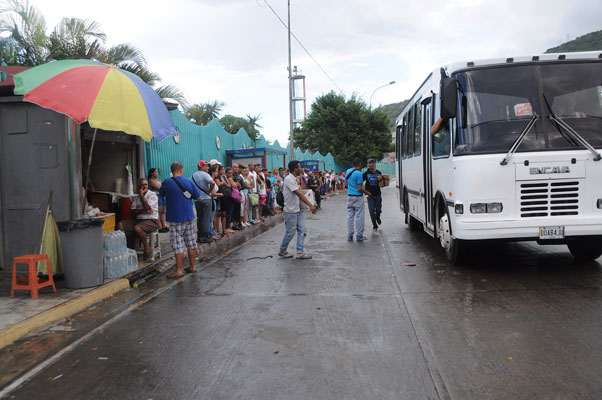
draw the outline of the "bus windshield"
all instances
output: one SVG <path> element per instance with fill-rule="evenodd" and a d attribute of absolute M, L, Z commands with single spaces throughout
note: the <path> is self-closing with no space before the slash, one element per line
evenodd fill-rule
<path fill-rule="evenodd" d="M 535 113 L 541 116 L 518 147 L 517 152 L 576 149 L 585 148 L 576 141 L 549 115 L 553 115 L 565 122 L 590 144 L 595 148 L 602 148 L 602 62 L 563 62 L 537 65 L 521 65 L 498 67 L 461 72 L 456 75 L 458 82 L 458 127 L 454 150 L 454 154 L 459 155 L 465 154 L 502 153 L 507 152 Z"/>

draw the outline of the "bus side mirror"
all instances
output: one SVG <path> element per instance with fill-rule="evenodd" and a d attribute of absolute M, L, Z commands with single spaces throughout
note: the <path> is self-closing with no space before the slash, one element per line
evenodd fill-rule
<path fill-rule="evenodd" d="M 443 120 L 454 118 L 456 117 L 457 103 L 457 84 L 455 78 L 443 78 L 441 81 L 441 111 L 440 115 Z"/>

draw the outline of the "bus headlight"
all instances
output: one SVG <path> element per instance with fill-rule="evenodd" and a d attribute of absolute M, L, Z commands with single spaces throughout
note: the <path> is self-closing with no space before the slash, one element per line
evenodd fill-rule
<path fill-rule="evenodd" d="M 474 203 L 470 205 L 470 212 L 473 214 L 496 213 L 501 213 L 503 209 L 503 204 L 498 202 L 496 203 Z"/>
<path fill-rule="evenodd" d="M 488 203 L 486 209 L 487 207 L 487 213 L 501 213 L 503 209 L 503 207 L 502 203 Z"/>
<path fill-rule="evenodd" d="M 462 214 L 464 213 L 464 209 L 463 204 L 459 203 L 456 203 L 454 207 L 455 213 L 456 214 Z"/>
<path fill-rule="evenodd" d="M 479 214 L 486 213 L 487 211 L 487 205 L 484 203 L 476 203 L 470 205 L 470 212 L 473 214 Z"/>

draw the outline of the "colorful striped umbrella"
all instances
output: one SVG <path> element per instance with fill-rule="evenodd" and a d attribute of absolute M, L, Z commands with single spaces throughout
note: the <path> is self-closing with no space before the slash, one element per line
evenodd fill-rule
<path fill-rule="evenodd" d="M 116 67 L 92 60 L 60 60 L 37 66 L 15 75 L 15 94 L 24 95 L 24 100 L 69 116 L 78 123 L 88 121 L 91 127 L 111 131 L 121 131 L 142 137 L 148 143 L 154 136 L 159 142 L 170 136 L 177 135 L 178 131 L 161 99 L 152 88 L 135 75 Z"/>

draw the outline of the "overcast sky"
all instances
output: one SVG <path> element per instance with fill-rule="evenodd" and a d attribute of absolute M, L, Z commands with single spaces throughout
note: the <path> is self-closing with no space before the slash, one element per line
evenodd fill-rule
<path fill-rule="evenodd" d="M 393 80 L 398 83 L 378 90 L 371 99 L 373 106 L 401 101 L 408 98 L 432 70 L 443 64 L 455 61 L 537 54 L 575 37 L 602 29 L 602 7 L 599 0 L 459 0 L 455 1 L 361 0 L 291 0 L 291 30 L 333 80 L 334 85 L 293 39 L 292 61 L 306 77 L 307 104 L 308 112 L 313 99 L 331 90 L 341 91 L 348 97 L 355 93 L 367 102 L 375 89 Z M 164 84 L 174 84 L 183 91 L 191 103 L 219 100 L 225 102 L 224 113 L 240 116 L 261 114 L 261 132 L 267 139 L 286 144 L 288 139 L 287 31 L 263 0 L 102 0 L 29 0 L 44 14 L 50 31 L 63 17 L 75 17 L 95 20 L 102 25 L 110 44 L 131 43 L 144 53 L 151 69 L 160 75 Z M 287 0 L 266 0 L 286 23 Z"/>

